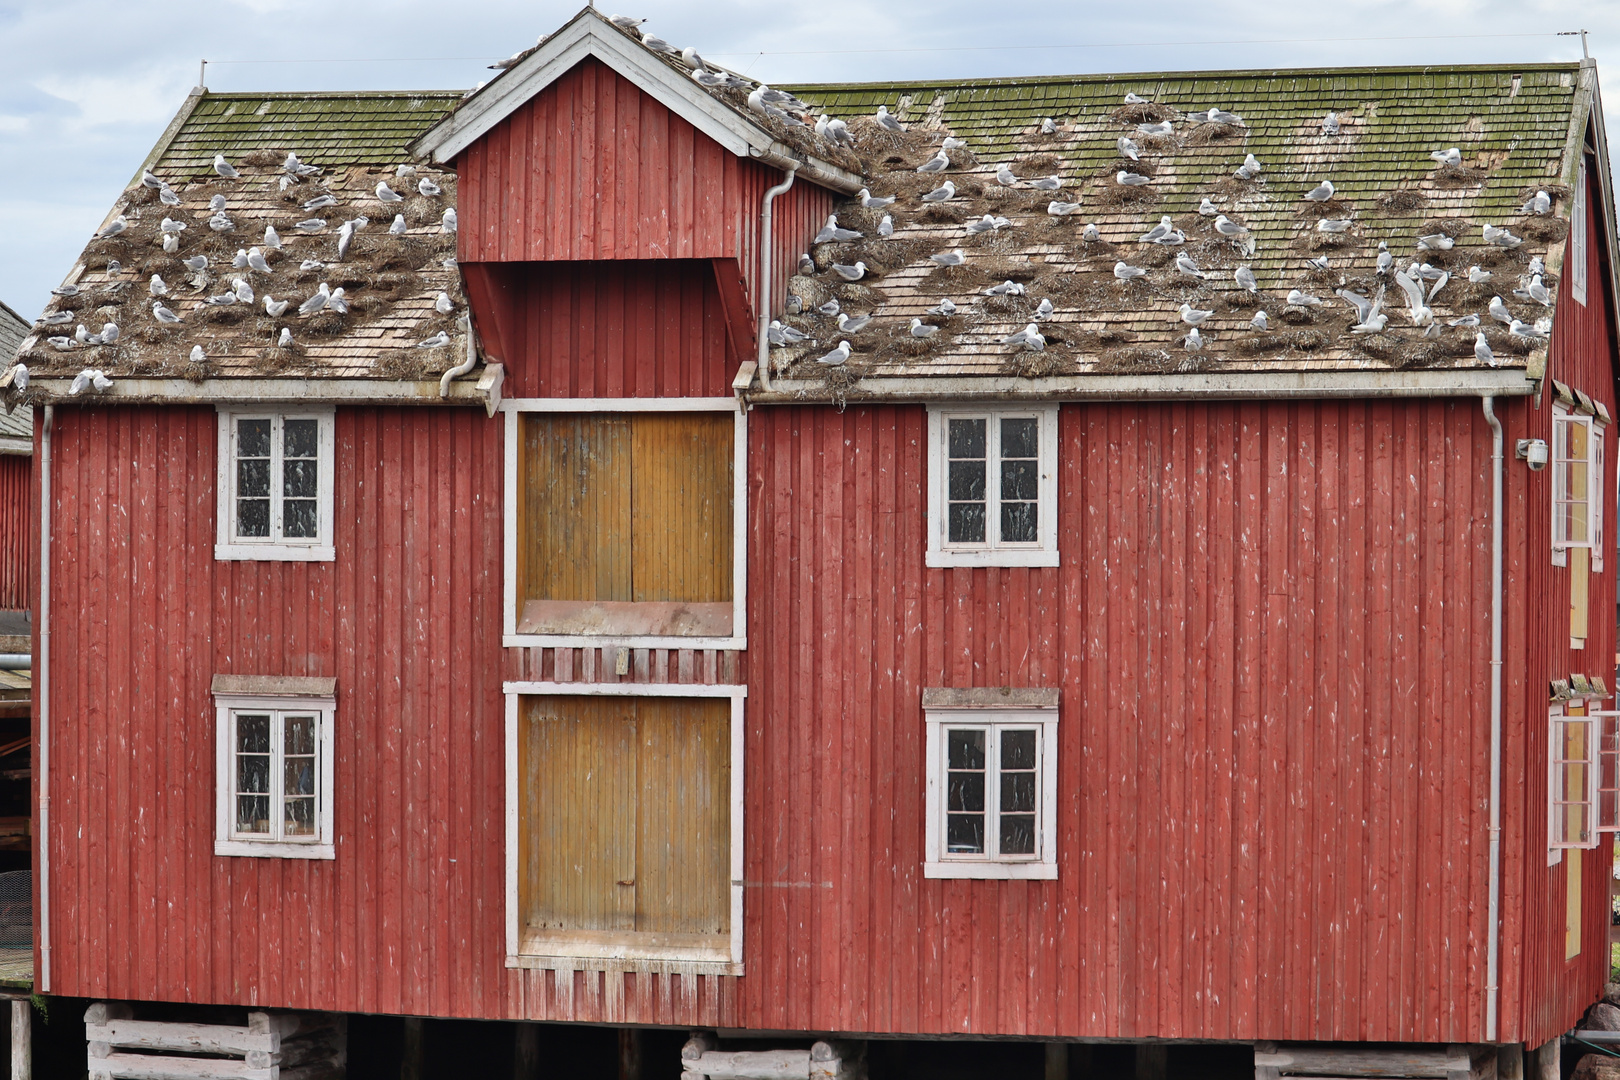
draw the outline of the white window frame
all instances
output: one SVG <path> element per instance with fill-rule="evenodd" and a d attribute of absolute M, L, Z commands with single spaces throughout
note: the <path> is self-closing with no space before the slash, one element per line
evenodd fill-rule
<path fill-rule="evenodd" d="M 504 537 L 503 646 L 511 648 L 625 648 L 746 650 L 747 510 L 747 444 L 746 411 L 737 397 L 707 398 L 514 398 L 501 401 L 498 411 L 505 414 L 503 533 Z M 615 634 L 539 634 L 518 632 L 519 606 L 517 572 L 520 507 L 518 489 L 521 413 L 588 413 L 609 412 L 630 415 L 657 412 L 691 412 L 728 413 L 734 415 L 732 634 L 728 637 Z"/>
<path fill-rule="evenodd" d="M 514 681 L 502 684 L 506 700 L 505 733 L 505 843 L 506 967 L 566 970 L 632 971 L 651 974 L 745 975 L 743 945 L 744 827 L 744 706 L 748 687 L 735 684 L 611 683 Z M 519 893 L 520 862 L 519 823 L 521 804 L 519 765 L 520 698 L 528 696 L 592 696 L 596 695 L 632 697 L 725 698 L 730 700 L 729 730 L 730 752 L 730 940 L 725 949 L 629 945 L 605 945 L 583 942 L 577 946 L 554 944 L 543 954 L 521 952 L 522 932 Z"/>
<path fill-rule="evenodd" d="M 1057 514 L 1058 405 L 988 407 L 963 404 L 928 406 L 927 484 L 928 502 L 926 565 L 930 567 L 986 566 L 1060 566 Z M 999 419 L 1033 417 L 1039 421 L 1038 539 L 1032 543 L 1003 543 L 990 536 L 1000 526 L 998 473 Z M 948 471 L 946 437 L 949 419 L 985 419 L 987 423 L 986 542 L 970 544 L 947 541 Z"/>
<path fill-rule="evenodd" d="M 1620 710 L 1611 709 L 1590 709 L 1589 716 L 1595 721 L 1595 734 L 1597 739 L 1596 768 L 1594 783 L 1597 811 L 1594 815 L 1594 831 L 1602 833 L 1620 832 Z M 1609 803 L 1609 817 L 1604 816 L 1604 801 Z M 1606 792 L 1612 796 L 1607 800 L 1603 799 Z"/>
<path fill-rule="evenodd" d="M 333 530 L 335 435 L 335 414 L 333 408 L 249 408 L 241 406 L 218 406 L 217 507 L 216 560 L 283 561 L 333 561 L 335 557 Z M 271 487 L 271 536 L 263 538 L 236 537 L 236 442 L 237 420 L 262 419 L 272 420 L 272 462 L 280 461 L 281 424 L 290 419 L 316 419 L 318 436 L 317 494 L 318 536 L 312 539 L 280 537 L 280 497 L 277 493 L 279 470 L 272 464 Z"/>
<path fill-rule="evenodd" d="M 219 676 L 215 679 L 216 737 L 216 832 L 214 849 L 217 856 L 323 859 L 335 859 L 333 816 L 334 794 L 334 734 L 336 701 L 331 679 L 264 678 Z M 235 831 L 235 716 L 242 713 L 270 714 L 274 717 L 315 714 L 317 718 L 316 831 L 307 840 L 289 840 L 240 834 Z M 274 792 L 281 778 L 275 766 L 279 741 L 272 736 L 272 804 L 277 803 Z M 280 821 L 280 806 L 272 805 L 272 820 Z"/>
<path fill-rule="evenodd" d="M 1058 757 L 1058 690 L 924 690 L 926 786 L 924 878 L 936 879 L 1053 879 L 1057 877 L 1056 833 Z M 1003 856 L 987 854 L 951 854 L 946 845 L 946 731 L 955 728 L 985 728 L 993 731 L 1035 727 L 1038 731 L 1037 759 L 1036 854 L 1029 856 Z M 992 824 L 996 814 L 993 746 L 994 738 L 987 740 L 986 775 L 986 837 L 999 834 Z"/>
<path fill-rule="evenodd" d="M 1577 170 L 1571 209 L 1571 223 L 1567 255 L 1565 262 L 1569 274 L 1571 297 L 1584 307 L 1587 303 L 1588 253 L 1588 213 L 1586 167 L 1583 159 Z"/>
<path fill-rule="evenodd" d="M 1547 814 L 1549 852 L 1558 852 L 1567 849 L 1588 849 L 1598 846 L 1601 831 L 1597 823 L 1599 772 L 1599 743 L 1600 724 L 1590 708 L 1583 715 L 1568 715 L 1565 704 L 1555 704 L 1549 707 L 1548 737 L 1549 741 Z M 1561 791 L 1559 772 L 1561 764 L 1580 763 L 1584 760 L 1588 778 L 1586 798 L 1580 801 L 1557 798 Z M 1583 801 L 1586 806 L 1589 826 L 1585 840 L 1566 841 L 1560 836 L 1559 809 L 1565 806 L 1578 805 Z M 1587 730 L 1585 759 L 1561 759 L 1564 730 L 1569 724 L 1585 724 Z"/>
<path fill-rule="evenodd" d="M 1594 553 L 1591 569 L 1595 572 L 1602 570 L 1600 550 L 1603 532 L 1601 518 L 1604 506 L 1603 477 L 1602 425 L 1592 416 L 1572 410 L 1560 401 L 1554 401 L 1551 449 L 1552 477 L 1550 503 L 1553 565 L 1567 566 L 1567 550 L 1574 548 L 1592 549 Z M 1564 535 L 1558 496 L 1563 487 L 1562 478 L 1566 467 L 1560 455 L 1560 426 L 1578 425 L 1586 427 L 1589 452 L 1587 463 L 1588 482 L 1586 499 L 1588 534 L 1585 539 L 1572 540 Z"/>

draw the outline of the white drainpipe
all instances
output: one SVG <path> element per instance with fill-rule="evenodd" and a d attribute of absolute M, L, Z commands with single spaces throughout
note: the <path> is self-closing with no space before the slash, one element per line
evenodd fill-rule
<path fill-rule="evenodd" d="M 1501 819 L 1503 635 L 1504 437 L 1502 426 L 1493 409 L 1493 397 L 1486 395 L 1482 400 L 1484 415 L 1492 430 L 1492 530 L 1490 741 L 1489 855 L 1485 1042 L 1496 1042 L 1498 1025 Z"/>
<path fill-rule="evenodd" d="M 775 198 L 793 187 L 799 164 L 790 160 L 786 166 L 786 179 L 780 184 L 769 189 L 762 199 L 758 286 L 759 317 L 757 369 L 763 390 L 772 390 L 770 374 L 768 328 L 770 320 L 772 291 L 771 272 L 771 261 L 773 253 L 773 205 Z"/>
<path fill-rule="evenodd" d="M 39 928 L 40 956 L 39 989 L 42 993 L 51 991 L 50 872 L 49 783 L 50 779 L 49 702 L 50 680 L 50 589 L 52 498 L 51 450 L 54 409 L 48 405 L 44 407 L 41 442 L 40 600 L 37 614 L 39 635 L 38 666 L 36 677 L 38 738 L 36 767 L 38 779 L 38 864 L 39 868 L 37 922 Z"/>
<path fill-rule="evenodd" d="M 477 352 L 469 311 L 464 317 L 467 342 L 466 358 L 463 363 L 447 370 L 441 378 L 439 393 L 440 399 L 449 397 L 449 389 L 451 381 L 471 371 L 476 364 Z"/>

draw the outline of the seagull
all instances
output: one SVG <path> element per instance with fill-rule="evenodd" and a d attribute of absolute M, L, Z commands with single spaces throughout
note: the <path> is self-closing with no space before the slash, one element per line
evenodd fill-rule
<path fill-rule="evenodd" d="M 1543 283 L 1540 275 L 1532 277 L 1527 289 L 1530 298 L 1544 306 L 1550 306 L 1552 301 L 1550 293 Z"/>
<path fill-rule="evenodd" d="M 301 262 L 300 267 L 300 271 L 306 271 L 326 268 L 326 264 L 318 260 L 310 259 L 306 259 Z"/>
<path fill-rule="evenodd" d="M 1116 174 L 1115 179 L 1117 184 L 1134 187 L 1142 186 L 1151 183 L 1151 178 L 1120 169 Z"/>
<path fill-rule="evenodd" d="M 1369 318 L 1377 314 L 1382 302 L 1382 290 L 1378 293 L 1376 299 L 1371 299 L 1346 288 L 1338 288 L 1335 294 L 1352 307 L 1356 314 L 1356 320 L 1358 324 L 1364 324 L 1368 322 Z"/>
<path fill-rule="evenodd" d="M 225 213 L 215 213 L 207 222 L 211 230 L 218 232 L 234 231 L 234 222 Z"/>
<path fill-rule="evenodd" d="M 1207 122 L 1232 126 L 1243 125 L 1241 116 L 1212 106 L 1205 115 Z"/>
<path fill-rule="evenodd" d="M 1055 309 L 1052 301 L 1048 298 L 1043 298 L 1037 308 L 1034 314 L 1035 321 L 1043 321 L 1048 318 L 1053 314 Z"/>
<path fill-rule="evenodd" d="M 1202 349 L 1203 345 L 1203 339 L 1198 327 L 1194 326 L 1182 340 L 1183 347 L 1189 351 L 1198 351 Z"/>
<path fill-rule="evenodd" d="M 949 155 L 943 150 L 939 150 L 935 156 L 916 168 L 916 172 L 924 174 L 932 174 L 940 172 L 949 167 L 950 163 Z"/>
<path fill-rule="evenodd" d="M 117 341 L 121 332 L 119 327 L 114 323 L 108 322 L 103 324 L 101 332 L 99 336 L 103 345 L 111 345 Z"/>
<path fill-rule="evenodd" d="M 1152 242 L 1161 246 L 1178 246 L 1184 244 L 1186 240 L 1185 233 L 1178 229 L 1173 229 L 1167 234 Z"/>
<path fill-rule="evenodd" d="M 950 136 L 946 136 L 942 141 L 941 145 L 943 149 L 947 150 L 966 147 L 967 143 L 965 139 L 958 138 Z"/>
<path fill-rule="evenodd" d="M 209 211 L 216 213 L 220 213 L 225 211 L 228 205 L 226 197 L 222 194 L 216 194 L 210 199 L 209 206 Z"/>
<path fill-rule="evenodd" d="M 318 231 L 325 228 L 327 225 L 326 219 L 316 218 L 310 218 L 296 223 L 295 227 L 306 232 L 311 232 Z"/>
<path fill-rule="evenodd" d="M 1214 310 L 1205 310 L 1192 308 L 1190 304 L 1183 302 L 1179 309 L 1181 320 L 1189 326 L 1198 326 L 1214 314 Z"/>
<path fill-rule="evenodd" d="M 1434 161 L 1443 166 L 1460 167 L 1462 160 L 1461 150 L 1455 146 L 1444 150 L 1433 151 L 1429 155 Z"/>
<path fill-rule="evenodd" d="M 337 200 L 331 194 L 322 194 L 303 203 L 303 208 L 306 212 L 310 212 L 325 208 L 336 204 Z"/>
<path fill-rule="evenodd" d="M 965 262 L 965 256 L 961 248 L 948 252 L 938 253 L 928 256 L 929 260 L 939 266 L 944 267 L 959 266 Z"/>
<path fill-rule="evenodd" d="M 815 273 L 815 265 L 808 254 L 801 254 L 797 266 L 797 273 L 806 276 Z"/>
<path fill-rule="evenodd" d="M 1009 166 L 1005 163 L 1000 163 L 997 167 L 995 177 L 998 183 L 1002 186 L 1015 186 L 1020 182 Z"/>
<path fill-rule="evenodd" d="M 1175 267 L 1180 273 L 1202 280 L 1205 275 L 1186 252 L 1182 251 L 1177 253 L 1175 261 Z"/>
<path fill-rule="evenodd" d="M 454 311 L 454 304 L 447 292 L 441 291 L 436 298 L 434 307 L 436 312 L 442 315 L 449 314 Z"/>
<path fill-rule="evenodd" d="M 88 332 L 84 324 L 78 324 L 74 337 L 75 341 L 80 345 L 84 345 L 91 342 L 91 336 Z M 99 339 L 95 339 L 94 344 L 100 344 Z"/>
<path fill-rule="evenodd" d="M 156 303 L 153 307 L 153 315 L 159 322 L 167 324 L 174 324 L 180 322 L 182 318 L 161 303 Z"/>
<path fill-rule="evenodd" d="M 1050 177 L 1036 179 L 1028 182 L 1031 187 L 1044 192 L 1057 192 L 1063 185 L 1060 175 L 1055 174 Z"/>
<path fill-rule="evenodd" d="M 165 234 L 177 234 L 185 230 L 187 226 L 185 222 L 173 219 L 165 216 L 160 223 L 160 231 Z"/>
<path fill-rule="evenodd" d="M 943 202 L 954 198 L 957 189 L 952 181 L 947 180 L 939 187 L 921 196 L 923 202 Z"/>
<path fill-rule="evenodd" d="M 1046 343 L 1044 336 L 1040 333 L 1036 324 L 1032 322 L 1020 331 L 1002 339 L 1002 345 L 1020 346 L 1030 351 L 1044 351 Z"/>
<path fill-rule="evenodd" d="M 1514 248 L 1523 243 L 1522 238 L 1516 236 L 1506 229 L 1499 228 L 1486 224 L 1482 228 L 1484 242 L 1505 248 Z"/>
<path fill-rule="evenodd" d="M 817 363 L 833 366 L 841 366 L 848 360 L 851 354 L 850 344 L 847 340 L 840 342 L 836 348 L 817 359 Z"/>
<path fill-rule="evenodd" d="M 645 47 L 656 53 L 678 56 L 680 51 L 663 39 L 655 35 L 642 31 L 642 42 Z"/>
<path fill-rule="evenodd" d="M 1173 134 L 1173 124 L 1169 121 L 1154 123 L 1143 123 L 1138 125 L 1137 130 L 1140 134 L 1149 137 L 1168 136 Z"/>
<path fill-rule="evenodd" d="M 1114 277 L 1121 282 L 1128 282 L 1133 279 L 1148 274 L 1147 270 L 1129 265 L 1123 261 L 1117 261 L 1113 269 Z"/>
<path fill-rule="evenodd" d="M 52 295 L 63 297 L 70 297 L 78 295 L 80 291 L 79 287 L 74 284 L 65 284 L 51 290 Z"/>
<path fill-rule="evenodd" d="M 915 317 L 911 320 L 910 329 L 910 334 L 913 338 L 922 339 L 928 339 L 938 332 L 939 327 L 923 323 L 920 318 Z"/>
<path fill-rule="evenodd" d="M 1007 280 L 1000 284 L 989 287 L 984 290 L 985 295 L 997 296 L 1022 295 L 1026 292 L 1024 285 Z"/>
<path fill-rule="evenodd" d="M 1245 226 L 1232 221 L 1223 214 L 1217 214 L 1214 224 L 1215 231 L 1224 237 L 1246 237 L 1252 231 Z"/>
<path fill-rule="evenodd" d="M 66 351 L 70 350 L 75 346 L 72 338 L 65 336 L 52 336 L 47 339 L 48 343 L 53 347 L 59 351 Z"/>
<path fill-rule="evenodd" d="M 165 253 L 172 254 L 178 251 L 178 234 L 164 234 L 162 241 L 162 249 Z"/>
<path fill-rule="evenodd" d="M 1417 241 L 1417 250 L 1450 250 L 1456 242 L 1449 235 L 1441 233 L 1420 236 Z"/>
<path fill-rule="evenodd" d="M 856 333 L 863 329 L 871 322 L 872 316 L 867 314 L 852 317 L 846 313 L 840 313 L 837 318 L 838 329 L 842 332 L 851 334 Z"/>
<path fill-rule="evenodd" d="M 1250 267 L 1245 264 L 1237 267 L 1234 273 L 1234 278 L 1239 286 L 1252 293 L 1257 292 L 1257 280 Z"/>
<path fill-rule="evenodd" d="M 1512 336 L 1520 337 L 1536 341 L 1545 341 L 1549 334 L 1539 326 L 1533 326 L 1523 323 L 1519 319 L 1514 319 L 1509 326 L 1509 331 Z"/>
<path fill-rule="evenodd" d="M 1532 276 L 1540 276 L 1545 274 L 1545 267 L 1541 256 L 1537 255 L 1532 257 L 1527 269 L 1527 273 Z"/>
<path fill-rule="evenodd" d="M 286 173 L 296 176 L 308 176 L 320 171 L 319 167 L 306 164 L 300 161 L 294 152 L 289 152 L 281 168 Z"/>
<path fill-rule="evenodd" d="M 1487 342 L 1485 334 L 1481 331 L 1476 331 L 1474 346 L 1474 354 L 1477 361 L 1491 367 L 1496 366 L 1494 354 Z"/>
<path fill-rule="evenodd" d="M 877 228 L 878 236 L 886 238 L 892 236 L 894 231 L 894 226 L 891 214 L 885 214 L 881 219 Z"/>
<path fill-rule="evenodd" d="M 949 317 L 955 314 L 957 307 L 949 298 L 945 298 L 936 306 L 927 310 L 927 314 L 943 317 Z"/>
<path fill-rule="evenodd" d="M 863 187 L 858 193 L 859 200 L 863 208 L 870 209 L 883 209 L 888 207 L 896 201 L 896 197 L 881 197 L 873 196 L 868 189 Z"/>
<path fill-rule="evenodd" d="M 768 341 L 772 346 L 781 347 L 791 344 L 797 344 L 808 339 L 808 335 L 794 327 L 784 325 L 779 320 L 773 320 L 769 325 L 767 332 Z"/>
<path fill-rule="evenodd" d="M 206 304 L 213 306 L 226 306 L 235 304 L 237 300 L 234 290 L 229 290 L 223 293 L 207 297 Z"/>
<path fill-rule="evenodd" d="M 885 105 L 879 104 L 874 118 L 879 126 L 894 132 L 902 132 L 906 129 L 894 116 L 889 113 Z"/>
<path fill-rule="evenodd" d="M 832 215 L 828 218 L 827 222 L 817 234 L 812 243 L 817 245 L 832 242 L 848 242 L 863 238 L 863 234 L 858 231 L 838 226 L 836 215 Z"/>
<path fill-rule="evenodd" d="M 233 292 L 239 302 L 250 304 L 255 300 L 254 293 L 249 283 L 244 278 L 235 278 L 232 283 Z"/>
<path fill-rule="evenodd" d="M 223 178 L 234 179 L 240 177 L 237 169 L 229 164 L 223 154 L 219 153 L 214 157 L 213 167 L 216 173 Z"/>
<path fill-rule="evenodd" d="M 861 280 L 865 275 L 867 267 L 864 261 L 858 261 L 853 266 L 835 263 L 831 265 L 831 269 L 840 277 L 847 282 L 855 282 Z"/>
<path fill-rule="evenodd" d="M 105 239 L 119 234 L 128 228 L 128 220 L 121 214 L 117 216 L 95 235 L 95 239 Z"/>
<path fill-rule="evenodd" d="M 380 181 L 375 188 L 376 197 L 384 203 L 402 202 L 404 197 L 393 191 L 385 181 Z"/>
<path fill-rule="evenodd" d="M 826 316 L 834 316 L 838 314 L 840 310 L 840 303 L 836 298 L 832 298 L 816 308 L 819 313 Z"/>
<path fill-rule="evenodd" d="M 264 240 L 264 247 L 279 250 L 282 246 L 281 239 L 273 226 L 267 226 L 265 231 Z"/>
<path fill-rule="evenodd" d="M 1299 307 L 1309 307 L 1320 306 L 1324 303 L 1321 299 L 1293 288 L 1287 295 L 1286 300 L 1289 305 Z"/>
<path fill-rule="evenodd" d="M 294 343 L 293 337 L 289 327 L 281 327 L 276 346 L 284 349 L 292 347 Z"/>
<path fill-rule="evenodd" d="M 44 325 L 51 326 L 62 325 L 72 321 L 74 314 L 72 311 L 63 311 L 50 314 L 43 317 L 41 321 Z"/>
<path fill-rule="evenodd" d="M 303 302 L 298 309 L 298 314 L 302 316 L 316 313 L 328 306 L 331 294 L 330 286 L 325 282 L 321 282 L 317 292 Z"/>
<path fill-rule="evenodd" d="M 1047 210 L 1049 216 L 1058 217 L 1068 216 L 1076 212 L 1081 206 L 1081 202 L 1067 202 L 1060 200 L 1053 200 L 1048 203 Z"/>
<path fill-rule="evenodd" d="M 267 293 L 263 301 L 266 312 L 271 318 L 279 318 L 285 313 L 290 304 L 288 300 L 276 301 Z"/>
<path fill-rule="evenodd" d="M 103 392 L 113 384 L 100 369 L 84 369 L 74 379 L 69 388 L 69 394 L 75 396 L 92 387 L 97 392 Z"/>
<path fill-rule="evenodd" d="M 616 14 L 608 15 L 608 21 L 621 29 L 628 31 L 634 31 L 647 20 Z"/>
<path fill-rule="evenodd" d="M 1163 215 L 1159 223 L 1139 238 L 1139 242 L 1146 243 L 1154 243 L 1169 235 L 1175 230 L 1170 215 Z"/>
<path fill-rule="evenodd" d="M 705 88 L 714 89 L 727 85 L 728 81 L 727 76 L 701 68 L 691 71 L 691 77 Z"/>
<path fill-rule="evenodd" d="M 418 342 L 415 347 L 422 348 L 435 348 L 442 347 L 448 344 L 449 340 L 449 336 L 446 332 L 441 330 L 428 338 Z"/>
<path fill-rule="evenodd" d="M 1386 241 L 1380 241 L 1376 263 L 1376 272 L 1381 275 L 1387 274 L 1393 265 L 1393 256 L 1389 249 Z"/>
<path fill-rule="evenodd" d="M 1322 125 L 1324 135 L 1334 136 L 1339 134 L 1340 130 L 1340 122 L 1336 113 L 1330 111 L 1325 115 Z"/>
<path fill-rule="evenodd" d="M 1352 219 L 1322 219 L 1318 221 L 1317 231 L 1325 233 L 1342 233 L 1348 230 L 1352 223 Z"/>
<path fill-rule="evenodd" d="M 1550 212 L 1551 206 L 1551 199 L 1547 191 L 1538 191 L 1533 197 L 1523 204 L 1521 208 L 1521 213 L 1531 215 L 1544 215 Z"/>
<path fill-rule="evenodd" d="M 1262 172 L 1261 164 L 1254 154 L 1250 153 L 1245 156 L 1244 162 L 1233 174 L 1241 180 L 1251 180 Z"/>
<path fill-rule="evenodd" d="M 338 261 L 344 260 L 350 247 L 358 225 L 358 219 L 344 221 L 339 231 L 337 250 Z"/>
<path fill-rule="evenodd" d="M 1043 118 L 1041 125 L 1041 134 L 1054 134 L 1057 130 L 1056 121 L 1052 118 Z"/>
<path fill-rule="evenodd" d="M 1205 196 L 1202 200 L 1198 209 L 1198 213 L 1202 216 L 1217 216 L 1220 212 L 1209 197 Z"/>
<path fill-rule="evenodd" d="M 169 291 L 169 287 L 160 275 L 152 274 L 149 283 L 149 295 L 154 296 L 161 296 L 168 295 Z"/>
<path fill-rule="evenodd" d="M 458 226 L 458 219 L 455 207 L 451 207 L 445 211 L 441 221 L 441 231 L 444 233 L 456 233 Z"/>
<path fill-rule="evenodd" d="M 1434 323 L 1432 310 L 1428 307 L 1423 287 L 1420 282 L 1416 280 L 1403 271 L 1396 271 L 1395 279 L 1407 296 L 1409 307 L 1409 316 L 1414 326 L 1428 326 Z"/>
<path fill-rule="evenodd" d="M 1452 327 L 1463 327 L 1468 328 L 1477 327 L 1481 324 L 1481 320 L 1478 314 L 1472 314 L 1453 319 L 1447 321 L 1447 326 Z"/>
<path fill-rule="evenodd" d="M 178 206 L 181 201 L 179 195 L 166 185 L 159 189 L 159 196 L 160 202 L 167 206 Z"/>
<path fill-rule="evenodd" d="M 1260 331 L 1266 331 L 1269 327 L 1269 322 L 1267 314 L 1264 310 L 1259 310 L 1253 317 L 1250 324 L 1251 328 Z"/>
<path fill-rule="evenodd" d="M 167 185 L 149 170 L 144 170 L 140 182 L 144 186 L 153 189 L 160 189 Z"/>
<path fill-rule="evenodd" d="M 1510 324 L 1516 320 L 1504 304 L 1500 295 L 1492 297 L 1488 307 L 1488 313 L 1494 319 L 1504 324 Z"/>
<path fill-rule="evenodd" d="M 1335 190 L 1334 186 L 1329 180 L 1325 180 L 1305 194 L 1305 199 L 1316 202 L 1325 202 L 1333 197 Z"/>
<path fill-rule="evenodd" d="M 388 230 L 390 235 L 403 235 L 409 230 L 403 214 L 396 214 Z"/>
<path fill-rule="evenodd" d="M 29 370 L 25 364 L 18 363 L 10 372 L 10 381 L 12 388 L 18 391 L 26 390 L 30 375 Z"/>
<path fill-rule="evenodd" d="M 1478 284 L 1488 280 L 1492 277 L 1491 272 L 1483 269 L 1477 265 L 1469 267 L 1468 274 L 1468 279 L 1471 284 Z"/>
<path fill-rule="evenodd" d="M 1084 228 L 1082 235 L 1082 240 L 1087 243 L 1095 243 L 1101 240 L 1100 228 L 1095 223 L 1088 223 Z"/>
<path fill-rule="evenodd" d="M 200 272 L 206 269 L 208 265 L 208 258 L 204 255 L 198 255 L 183 260 L 182 265 L 195 272 Z"/>
<path fill-rule="evenodd" d="M 1117 140 L 1116 146 L 1119 154 L 1133 161 L 1139 161 L 1140 148 L 1134 141 L 1127 136 L 1120 136 Z"/>
<path fill-rule="evenodd" d="M 246 249 L 238 249 L 232 261 L 233 268 L 238 269 L 248 269 L 248 254 Z"/>
<path fill-rule="evenodd" d="M 346 314 L 348 311 L 348 306 L 344 298 L 345 289 L 340 287 L 332 290 L 327 305 L 329 309 L 340 314 Z"/>
<path fill-rule="evenodd" d="M 1128 92 L 1124 97 L 1124 104 L 1128 105 L 1143 104 L 1149 103 L 1148 99 L 1143 98 L 1132 92 Z"/>

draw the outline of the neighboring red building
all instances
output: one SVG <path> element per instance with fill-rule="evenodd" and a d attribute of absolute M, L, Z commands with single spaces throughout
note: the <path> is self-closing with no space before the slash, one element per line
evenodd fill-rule
<path fill-rule="evenodd" d="M 52 310 L 123 327 L 113 346 L 26 340 L 36 438 L 45 549 L 37 618 L 39 989 L 73 997 L 717 1031 L 724 1037 L 1008 1038 L 1064 1046 L 1326 1043 L 1502 1044 L 1504 1069 L 1574 1025 L 1607 978 L 1608 872 L 1620 790 L 1614 687 L 1615 252 L 1608 161 L 1592 65 L 1008 80 L 965 86 L 800 88 L 799 97 L 850 120 L 853 149 L 769 112 L 758 88 L 706 85 L 588 10 L 473 95 L 195 95 L 144 166 L 181 195 L 178 209 L 137 185 L 118 204 L 127 229 L 93 242 Z M 900 1043 L 872 1043 L 872 1074 L 906 1075 Z M 1032 1057 L 1049 1077 L 1117 1051 Z M 764 352 L 767 318 L 817 339 Z M 1388 319 L 1333 306 L 1338 288 L 1381 302 Z M 862 236 L 812 244 L 830 214 Z M 868 118 L 881 103 L 911 126 L 897 133 Z M 1045 348 L 1003 342 L 1029 323 Z M 865 329 L 814 312 L 834 300 Z M 846 365 L 815 361 L 847 338 Z"/>

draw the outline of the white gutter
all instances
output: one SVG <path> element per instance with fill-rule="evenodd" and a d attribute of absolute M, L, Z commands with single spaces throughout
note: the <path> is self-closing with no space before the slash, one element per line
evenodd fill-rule
<path fill-rule="evenodd" d="M 769 359 L 768 329 L 772 303 L 771 263 L 773 252 L 773 205 L 775 198 L 793 187 L 799 166 L 798 162 L 790 160 L 783 165 L 786 171 L 786 180 L 767 190 L 762 201 L 757 299 L 759 307 L 758 346 L 757 368 L 763 390 L 769 393 L 772 389 Z"/>
<path fill-rule="evenodd" d="M 51 515 L 51 447 L 54 407 L 47 404 L 43 410 L 40 458 L 41 495 L 40 594 L 37 616 L 39 637 L 38 668 L 36 673 L 38 741 L 35 766 L 38 779 L 38 918 L 40 953 L 39 992 L 51 991 L 50 894 L 49 766 L 50 612 Z"/>
<path fill-rule="evenodd" d="M 463 363 L 447 370 L 440 379 L 439 394 L 440 399 L 449 398 L 451 381 L 468 373 L 476 365 L 477 353 L 469 311 L 464 317 L 467 343 L 466 358 Z"/>
<path fill-rule="evenodd" d="M 1483 413 L 1492 430 L 1492 533 L 1490 742 L 1489 846 L 1486 997 L 1484 1042 L 1496 1042 L 1498 1025 L 1501 819 L 1503 631 L 1504 438 L 1502 426 L 1494 411 L 1494 398 L 1488 395 L 1482 398 Z"/>

